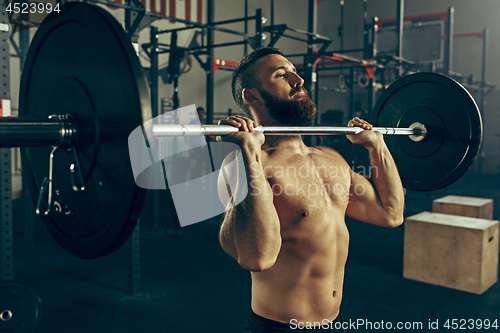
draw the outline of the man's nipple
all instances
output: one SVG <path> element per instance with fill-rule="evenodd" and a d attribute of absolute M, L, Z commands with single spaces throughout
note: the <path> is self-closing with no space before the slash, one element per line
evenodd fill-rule
<path fill-rule="evenodd" d="M 302 217 L 306 217 L 310 215 L 309 211 L 306 209 L 302 209 L 300 213 Z"/>

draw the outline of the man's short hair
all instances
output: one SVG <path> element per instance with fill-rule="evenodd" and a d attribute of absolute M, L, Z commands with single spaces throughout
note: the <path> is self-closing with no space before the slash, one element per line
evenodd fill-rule
<path fill-rule="evenodd" d="M 254 65 L 257 60 L 267 55 L 274 54 L 283 55 L 282 51 L 278 48 L 264 47 L 255 50 L 241 60 L 234 70 L 232 77 L 232 90 L 233 98 L 236 103 L 245 114 L 251 117 L 250 109 L 243 99 L 242 92 L 244 88 L 257 88 L 261 86 L 261 83 L 257 76 L 257 72 Z"/>

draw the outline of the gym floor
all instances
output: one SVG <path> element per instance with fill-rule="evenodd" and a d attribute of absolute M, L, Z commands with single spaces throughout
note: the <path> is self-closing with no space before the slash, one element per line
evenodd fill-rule
<path fill-rule="evenodd" d="M 130 248 L 128 243 L 114 254 L 95 260 L 82 260 L 69 255 L 52 240 L 41 224 L 36 221 L 34 249 L 27 254 L 22 226 L 23 204 L 19 199 L 16 203 L 15 266 L 15 281 L 30 287 L 41 297 L 43 312 L 37 333 L 83 333 L 118 332 L 123 333 L 188 332 L 242 332 L 243 325 L 250 312 L 250 275 L 222 251 L 218 242 L 219 218 L 180 229 L 177 238 L 168 235 L 172 230 L 162 234 L 141 230 L 141 288 L 135 296 L 127 295 L 128 267 Z M 343 304 L 341 310 L 345 321 L 362 319 L 373 322 L 410 323 L 421 322 L 424 328 L 418 331 L 428 331 L 429 322 L 439 321 L 439 331 L 449 331 L 442 326 L 447 319 L 479 319 L 500 320 L 500 287 L 498 283 L 481 295 L 477 295 L 404 279 L 402 275 L 404 225 L 395 229 L 383 229 L 348 219 L 347 224 L 351 235 L 350 252 L 346 267 Z M 495 201 L 494 219 L 500 219 L 500 180 L 498 176 L 485 176 L 469 171 L 464 177 L 446 189 L 424 193 L 408 191 L 406 202 L 406 217 L 432 208 L 432 200 L 450 194 L 491 198 Z"/>

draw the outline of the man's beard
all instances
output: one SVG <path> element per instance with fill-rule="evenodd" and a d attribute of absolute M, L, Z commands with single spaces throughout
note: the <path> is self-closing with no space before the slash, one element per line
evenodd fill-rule
<path fill-rule="evenodd" d="M 291 90 L 290 96 L 292 96 L 296 93 L 302 90 L 305 94 L 305 95 L 298 99 L 284 100 L 276 98 L 266 91 L 260 88 L 259 91 L 264 101 L 270 116 L 275 120 L 276 120 L 284 125 L 293 126 L 302 126 L 311 125 L 316 113 L 316 107 L 314 103 L 309 97 L 305 88 L 302 87 Z"/>

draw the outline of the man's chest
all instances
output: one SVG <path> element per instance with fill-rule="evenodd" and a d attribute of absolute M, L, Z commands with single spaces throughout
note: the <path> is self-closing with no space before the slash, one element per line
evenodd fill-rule
<path fill-rule="evenodd" d="M 302 154 L 292 154 L 276 153 L 266 156 L 263 160 L 264 172 L 273 192 L 274 202 L 279 214 L 290 218 L 297 217 L 311 217 L 331 209 L 339 209 L 345 211 L 349 200 L 350 174 L 349 166 L 343 159 L 320 153 Z"/>

